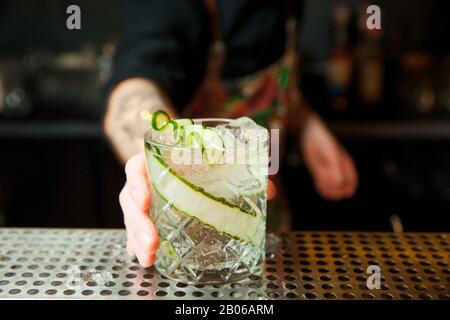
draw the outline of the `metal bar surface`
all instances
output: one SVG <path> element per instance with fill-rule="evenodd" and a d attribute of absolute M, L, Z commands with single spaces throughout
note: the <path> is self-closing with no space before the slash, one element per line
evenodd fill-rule
<path fill-rule="evenodd" d="M 126 255 L 125 246 L 126 236 L 124 230 L 98 229 L 34 229 L 0 228 L 0 299 L 206 299 L 261 299 L 357 299 L 361 300 L 374 299 L 378 300 L 389 299 L 450 299 L 450 233 L 400 233 L 330 232 L 293 232 L 277 236 L 270 235 L 267 242 L 272 247 L 267 251 L 263 277 L 253 276 L 240 282 L 216 285 L 201 285 L 195 286 L 170 280 L 160 274 L 153 268 L 144 268 Z M 369 266 L 380 266 L 381 284 L 379 288 L 368 289 L 367 279 L 373 274 L 367 270 Z"/>

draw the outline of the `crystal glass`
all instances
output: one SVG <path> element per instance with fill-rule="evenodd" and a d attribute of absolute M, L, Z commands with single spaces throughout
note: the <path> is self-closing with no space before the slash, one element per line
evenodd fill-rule
<path fill-rule="evenodd" d="M 205 151 L 201 145 L 188 148 L 162 143 L 161 133 L 155 130 L 148 131 L 145 136 L 145 148 L 152 203 L 150 213 L 160 236 L 160 246 L 158 250 L 155 266 L 158 271 L 169 278 L 194 284 L 234 282 L 253 274 L 261 274 L 264 255 L 266 216 L 268 157 L 268 131 L 247 118 L 240 118 L 235 120 L 217 119 L 198 119 L 193 122 L 213 130 L 219 134 L 223 143 L 214 157 L 215 162 L 205 161 Z M 186 133 L 179 135 L 185 139 Z"/>

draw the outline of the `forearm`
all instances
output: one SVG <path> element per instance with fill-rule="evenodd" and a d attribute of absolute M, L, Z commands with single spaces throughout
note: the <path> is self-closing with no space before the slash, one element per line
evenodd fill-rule
<path fill-rule="evenodd" d="M 305 100 L 300 91 L 297 88 L 290 91 L 291 96 L 290 99 L 294 106 L 293 110 L 293 114 L 291 118 L 290 116 L 288 121 L 291 122 L 290 126 L 295 133 L 301 136 L 306 127 L 308 126 L 311 121 L 320 117 L 311 107 L 309 103 Z"/>
<path fill-rule="evenodd" d="M 148 124 L 144 117 L 144 111 L 152 112 L 161 109 L 163 109 L 171 115 L 171 117 L 176 117 L 175 113 L 170 107 L 170 101 L 161 88 L 153 82 L 143 78 L 132 78 L 119 83 L 112 92 L 108 100 L 107 109 L 104 120 L 104 132 L 120 160 L 124 163 L 133 155 L 143 150 L 143 135 L 148 128 Z"/>

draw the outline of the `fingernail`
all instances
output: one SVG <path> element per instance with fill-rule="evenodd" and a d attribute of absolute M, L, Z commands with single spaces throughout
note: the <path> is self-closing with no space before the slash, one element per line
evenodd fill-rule
<path fill-rule="evenodd" d="M 150 236 L 148 233 L 141 231 L 139 231 L 136 235 L 136 240 L 142 252 L 146 253 L 147 254 L 152 254 L 155 252 L 150 252 L 150 248 L 151 244 L 152 241 Z"/>

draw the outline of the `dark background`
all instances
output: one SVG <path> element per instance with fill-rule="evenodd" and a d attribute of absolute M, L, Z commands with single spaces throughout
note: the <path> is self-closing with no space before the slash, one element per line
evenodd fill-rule
<path fill-rule="evenodd" d="M 388 1 L 323 1 L 317 13 L 329 16 L 330 49 L 336 49 L 334 11 L 337 3 L 346 3 L 352 17 L 346 28 L 348 40 L 340 52 L 357 65 L 357 50 L 366 40 L 357 27 L 359 5 L 379 3 L 382 10 L 382 34 L 376 43 L 377 61 L 381 63 L 383 95 L 375 104 L 365 105 L 358 96 L 358 68 L 352 70 L 352 82 L 341 91 L 331 90 L 323 68 L 305 63 L 303 83 L 309 88 L 309 99 L 354 157 L 360 173 L 360 188 L 354 199 L 336 203 L 322 200 L 315 192 L 298 150 L 295 137 L 291 137 L 281 174 L 287 186 L 289 202 L 295 214 L 293 224 L 294 229 L 343 230 L 391 230 L 390 216 L 400 216 L 405 231 L 450 231 L 450 71 L 448 5 L 445 1 L 420 1 L 392 0 Z M 110 1 L 2 0 L 0 4 L 0 109 L 0 226 L 93 227 L 119 227 L 123 226 L 118 194 L 124 182 L 123 168 L 116 160 L 102 134 L 101 122 L 104 106 L 100 92 L 111 71 L 112 56 L 121 31 L 117 0 Z M 82 9 L 82 30 L 70 31 L 66 29 L 66 7 L 77 3 Z M 303 40 L 314 39 L 314 14 L 303 28 Z M 420 63 L 414 67 L 404 67 L 412 54 Z M 345 107 L 336 107 L 336 101 L 346 100 Z"/>

